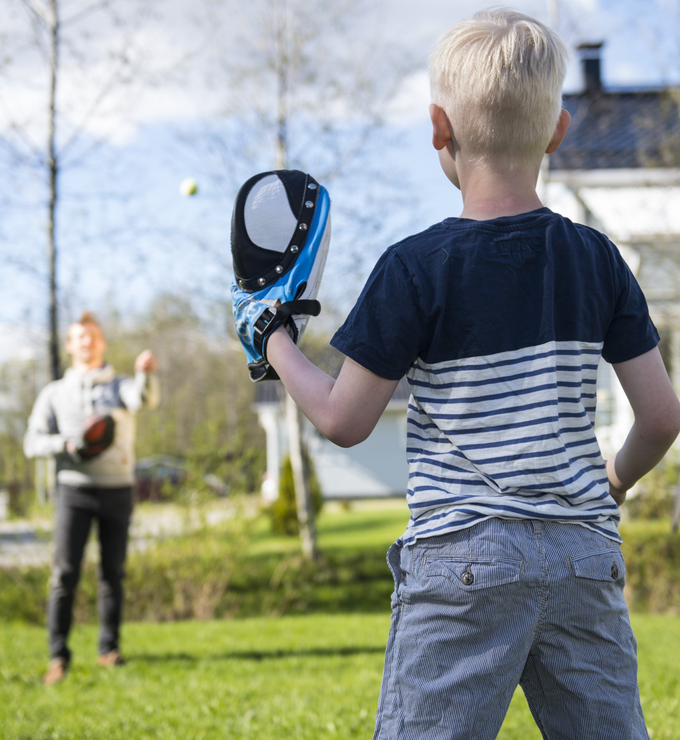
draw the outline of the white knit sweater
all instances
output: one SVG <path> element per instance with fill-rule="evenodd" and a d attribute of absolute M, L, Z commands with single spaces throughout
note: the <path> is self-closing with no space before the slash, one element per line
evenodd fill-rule
<path fill-rule="evenodd" d="M 86 373 L 70 368 L 62 379 L 49 383 L 41 392 L 35 402 L 24 441 L 24 449 L 27 457 L 41 457 L 56 456 L 58 463 L 57 481 L 65 484 L 109 488 L 132 485 L 134 480 L 135 413 L 142 408 L 155 408 L 160 400 L 158 379 L 154 373 L 137 373 L 134 378 L 116 375 L 110 365 L 106 364 L 100 368 Z M 94 414 L 109 414 L 115 419 L 115 435 L 113 444 L 98 456 L 89 461 L 75 462 L 66 452 L 65 447 L 68 440 L 77 441 L 82 435 L 85 420 Z"/>

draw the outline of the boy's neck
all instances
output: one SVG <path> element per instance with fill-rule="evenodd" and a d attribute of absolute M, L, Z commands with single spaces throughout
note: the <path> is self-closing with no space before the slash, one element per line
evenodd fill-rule
<path fill-rule="evenodd" d="M 544 207 L 536 192 L 537 173 L 530 169 L 518 167 L 512 170 L 495 170 L 474 167 L 467 172 L 460 172 L 461 192 L 464 206 L 460 217 L 475 220 L 487 220 L 504 216 L 511 216 L 529 212 Z"/>

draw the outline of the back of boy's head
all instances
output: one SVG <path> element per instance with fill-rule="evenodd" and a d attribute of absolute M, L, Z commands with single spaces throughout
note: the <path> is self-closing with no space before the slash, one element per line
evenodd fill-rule
<path fill-rule="evenodd" d="M 472 19 L 455 24 L 441 37 L 430 58 L 431 101 L 445 110 L 453 129 L 454 136 L 473 158 L 483 164 L 539 163 L 551 139 L 558 121 L 562 103 L 561 92 L 566 70 L 568 52 L 560 37 L 540 22 L 513 10 L 497 9 L 477 13 Z"/>

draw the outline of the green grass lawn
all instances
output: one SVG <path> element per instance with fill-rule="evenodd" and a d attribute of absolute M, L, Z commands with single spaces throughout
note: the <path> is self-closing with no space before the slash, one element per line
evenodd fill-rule
<path fill-rule="evenodd" d="M 122 668 L 102 669 L 96 666 L 96 628 L 91 625 L 77 626 L 72 641 L 75 657 L 71 673 L 62 684 L 45 688 L 39 680 L 45 665 L 45 634 L 39 627 L 15 624 L 3 625 L 0 634 L 0 736 L 3 740 L 124 739 L 161 739 L 256 738 L 260 740 L 318 740 L 322 738 L 371 738 L 389 616 L 356 614 L 157 624 L 133 623 L 125 625 L 124 646 L 130 662 Z M 652 740 L 678 740 L 680 736 L 680 689 L 677 657 L 680 653 L 680 620 L 676 617 L 635 615 L 634 622 L 640 645 L 640 681 L 642 697 Z M 541 740 L 522 695 L 517 692 L 500 735 L 500 740 Z"/>
<path fill-rule="evenodd" d="M 104 670 L 96 666 L 96 625 L 77 624 L 70 643 L 75 655 L 70 675 L 62 684 L 47 688 L 40 681 L 46 665 L 46 639 L 44 627 L 0 621 L 0 740 L 100 740 L 247 738 L 262 740 L 319 740 L 325 738 L 371 738 L 389 622 L 389 574 L 383 557 L 388 545 L 403 532 L 408 516 L 404 502 L 386 502 L 381 505 L 358 504 L 348 511 L 328 506 L 319 520 L 319 543 L 322 553 L 338 556 L 334 580 L 309 583 L 310 594 L 303 594 L 301 612 L 310 603 L 318 612 L 292 616 L 166 623 L 129 623 L 124 626 L 124 651 L 130 662 L 122 668 Z M 639 642 L 641 695 L 652 740 L 680 740 L 680 617 L 636 614 L 632 618 Z M 298 540 L 271 536 L 264 520 L 255 522 L 247 544 L 249 557 L 285 563 L 299 550 Z M 522 694 L 516 693 L 499 740 L 541 740 Z M 340 603 L 353 613 L 331 613 L 322 609 L 326 592 L 335 611 Z M 364 574 L 351 569 L 376 561 Z M 268 576 L 257 598 L 267 598 Z M 357 557 L 357 562 L 341 559 L 342 552 Z M 379 592 L 379 599 L 367 597 L 368 591 Z M 337 591 L 346 590 L 346 598 L 338 600 Z"/>

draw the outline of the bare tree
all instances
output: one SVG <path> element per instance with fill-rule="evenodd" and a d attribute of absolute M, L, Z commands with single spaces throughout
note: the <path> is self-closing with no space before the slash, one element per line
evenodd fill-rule
<path fill-rule="evenodd" d="M 233 0 L 202 0 L 195 6 L 202 9 L 201 24 L 205 34 L 204 81 L 212 91 L 213 111 L 203 119 L 202 130 L 190 130 L 192 151 L 205 162 L 205 174 L 230 201 L 241 183 L 254 173 L 281 165 L 310 172 L 332 191 L 334 223 L 340 226 L 334 233 L 330 265 L 344 271 L 342 289 L 327 284 L 321 289 L 338 303 L 356 295 L 367 268 L 377 258 L 376 244 L 387 244 L 396 234 L 402 214 L 414 212 L 414 200 L 407 186 L 408 174 L 402 171 L 400 158 L 401 132 L 387 120 L 391 103 L 405 78 L 416 69 L 413 52 L 388 35 L 385 21 L 389 14 L 389 4 L 383 0 L 254 0 L 246 4 Z M 385 203 L 391 204 L 390 218 L 385 217 Z"/>
<path fill-rule="evenodd" d="M 126 91 L 139 82 L 139 67 L 134 68 L 132 61 L 141 55 L 135 53 L 134 31 L 143 17 L 150 12 L 152 0 L 136 0 L 115 4 L 110 0 L 71 0 L 3 0 L 0 7 L 6 17 L 10 13 L 15 25 L 7 35 L 13 43 L 0 65 L 0 76 L 5 84 L 0 89 L 0 115 L 5 119 L 0 130 L 0 147 L 12 170 L 27 169 L 43 178 L 46 243 L 46 270 L 49 340 L 49 365 L 51 377 L 55 379 L 61 376 L 59 329 L 60 296 L 59 283 L 60 248 L 58 224 L 61 202 L 61 181 L 66 168 L 80 164 L 90 156 L 99 144 L 88 128 L 109 112 L 110 104 L 121 90 Z M 100 37 L 112 28 L 116 29 L 115 44 L 99 44 Z M 80 72 L 79 80 L 71 79 L 75 70 Z M 67 80 L 71 85 L 68 91 L 61 90 Z M 117 104 L 125 105 L 118 94 Z M 13 202 L 10 207 L 26 207 Z M 14 263 L 23 264 L 20 256 Z"/>
<path fill-rule="evenodd" d="M 366 233 L 376 212 L 369 207 L 377 179 L 386 169 L 383 161 L 374 169 L 368 146 L 384 127 L 386 107 L 404 76 L 414 68 L 405 49 L 391 49 L 379 42 L 380 12 L 388 9 L 359 0 L 257 0 L 247 4 L 226 0 L 204 0 L 204 27 L 212 43 L 210 68 L 223 104 L 219 120 L 205 127 L 203 142 L 213 157 L 215 178 L 224 183 L 226 192 L 231 192 L 248 175 L 258 170 L 295 168 L 310 171 L 324 184 L 347 173 L 360 162 L 364 171 L 364 207 L 353 210 L 352 219 Z M 309 559 L 317 556 L 315 521 L 304 462 L 300 412 L 288 394 L 285 402 L 290 451 L 303 552 Z M 350 248 L 357 257 L 360 251 L 354 243 Z"/>

